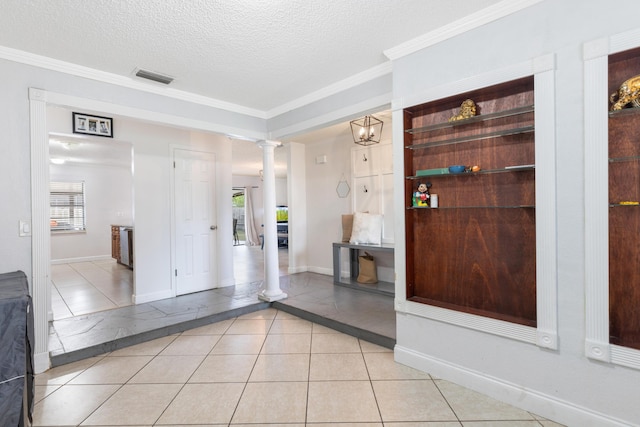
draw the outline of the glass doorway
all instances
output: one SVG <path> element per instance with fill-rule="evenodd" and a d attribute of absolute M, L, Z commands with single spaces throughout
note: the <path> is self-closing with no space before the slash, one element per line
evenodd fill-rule
<path fill-rule="evenodd" d="M 233 231 L 233 241 L 234 245 L 245 245 L 246 239 L 245 216 L 245 188 L 233 188 L 232 203 Z"/>

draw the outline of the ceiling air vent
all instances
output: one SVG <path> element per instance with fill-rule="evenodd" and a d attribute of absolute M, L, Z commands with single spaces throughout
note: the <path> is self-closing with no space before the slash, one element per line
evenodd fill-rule
<path fill-rule="evenodd" d="M 157 82 L 169 85 L 174 79 L 171 77 L 164 75 L 152 72 L 147 70 L 140 69 L 135 72 L 136 76 Z"/>

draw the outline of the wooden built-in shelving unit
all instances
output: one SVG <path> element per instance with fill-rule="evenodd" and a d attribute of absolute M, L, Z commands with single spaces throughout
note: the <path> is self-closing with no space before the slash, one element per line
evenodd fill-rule
<path fill-rule="evenodd" d="M 406 292 L 407 300 L 536 327 L 536 245 L 534 80 L 532 76 L 422 104 L 404 109 L 406 266 Z M 438 195 L 439 208 L 412 207 L 412 195 L 420 182 L 431 182 L 430 193 Z M 417 171 L 447 167 L 451 165 L 481 166 L 481 172 L 419 176 Z M 478 107 L 478 116 L 453 122 L 447 120 L 457 113 L 461 103 L 469 97 Z"/>
<path fill-rule="evenodd" d="M 640 202 L 640 143 L 638 139 L 640 132 L 640 108 L 633 108 L 631 104 L 627 108 L 609 113 L 608 127 L 609 131 L 609 296 L 609 327 L 610 343 L 640 350 L 640 263 L 640 206 L 626 203 Z M 609 55 L 608 82 L 609 93 L 616 92 L 623 81 L 640 74 L 640 48 Z"/>

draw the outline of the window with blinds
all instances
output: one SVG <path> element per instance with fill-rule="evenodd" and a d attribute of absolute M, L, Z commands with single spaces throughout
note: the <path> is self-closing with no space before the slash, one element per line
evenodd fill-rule
<path fill-rule="evenodd" d="M 85 199 L 84 182 L 52 182 L 50 184 L 50 224 L 52 232 L 71 231 L 85 231 Z"/>

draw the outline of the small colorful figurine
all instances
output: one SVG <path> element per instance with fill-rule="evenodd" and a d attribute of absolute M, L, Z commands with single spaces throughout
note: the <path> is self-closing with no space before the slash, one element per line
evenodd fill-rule
<path fill-rule="evenodd" d="M 413 207 L 430 207 L 430 196 L 429 189 L 431 185 L 430 181 L 425 183 L 419 183 L 417 190 L 413 195 Z"/>

